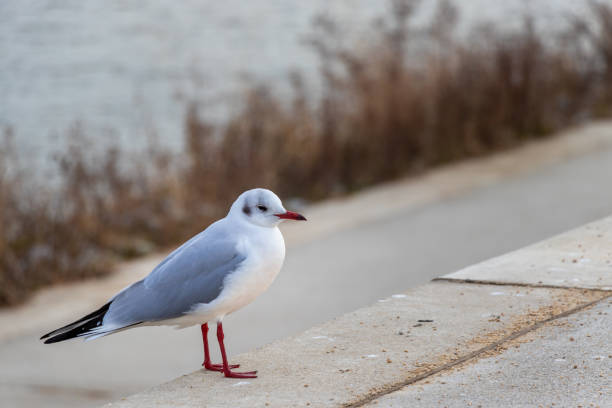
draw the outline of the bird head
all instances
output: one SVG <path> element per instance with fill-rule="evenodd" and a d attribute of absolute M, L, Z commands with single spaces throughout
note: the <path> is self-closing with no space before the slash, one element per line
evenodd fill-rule
<path fill-rule="evenodd" d="M 300 214 L 285 209 L 280 199 L 276 194 L 269 190 L 261 188 L 256 188 L 242 193 L 231 207 L 229 215 L 233 217 L 238 217 L 248 222 L 259 226 L 268 227 L 274 227 L 284 220 L 306 221 L 306 218 Z"/>

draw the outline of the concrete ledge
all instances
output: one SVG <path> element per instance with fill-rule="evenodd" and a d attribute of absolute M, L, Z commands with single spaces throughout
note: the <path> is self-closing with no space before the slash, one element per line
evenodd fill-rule
<path fill-rule="evenodd" d="M 485 353 L 482 359 L 474 359 L 457 366 L 451 370 L 432 376 L 373 401 L 366 406 L 378 407 L 441 406 L 448 407 L 509 406 L 533 407 L 537 406 L 558 407 L 580 406 L 585 407 L 602 407 L 610 405 L 612 355 L 605 353 L 610 352 L 609 337 L 612 324 L 612 300 L 607 300 L 575 314 L 558 319 L 506 344 L 500 349 Z"/>
<path fill-rule="evenodd" d="M 575 287 L 606 290 L 612 290 L 612 216 L 581 227 L 528 247 L 481 263 L 442 277 L 441 279 L 471 282 L 498 283 L 553 287 Z"/>
<path fill-rule="evenodd" d="M 259 378 L 251 380 L 224 379 L 219 373 L 198 371 L 109 405 L 123 407 L 213 407 L 362 406 L 368 404 L 395 406 L 415 405 L 414 388 L 420 381 L 447 376 L 467 363 L 489 355 L 502 352 L 511 344 L 520 345 L 521 339 L 569 316 L 579 316 L 587 308 L 600 306 L 612 293 L 608 284 L 612 246 L 610 231 L 612 220 L 609 218 L 498 259 L 495 267 L 485 263 L 470 268 L 470 273 L 446 280 L 433 282 L 381 300 L 375 305 L 350 313 L 296 336 L 278 341 L 254 351 L 231 357 L 232 362 L 241 364 L 244 370 L 259 369 Z M 565 270 L 551 270 L 564 257 L 581 274 L 578 282 L 572 281 L 574 288 L 531 286 L 558 286 L 571 277 Z M 606 320 L 593 326 L 593 330 L 603 331 L 610 322 Z M 538 343 L 533 343 L 531 354 L 537 354 Z M 437 405 L 432 399 L 421 406 Z M 490 283 L 470 283 L 469 278 Z M 556 384 L 555 379 L 544 376 L 544 380 Z M 478 381 L 472 380 L 472 387 L 478 387 Z M 574 249 L 578 241 L 582 247 Z M 580 263 L 578 259 L 591 259 Z"/>

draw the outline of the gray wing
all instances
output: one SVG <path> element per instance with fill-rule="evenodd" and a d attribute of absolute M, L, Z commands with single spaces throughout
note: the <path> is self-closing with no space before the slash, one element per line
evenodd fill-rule
<path fill-rule="evenodd" d="M 149 321 L 157 321 L 179 317 L 191 310 L 194 305 L 201 303 L 208 303 L 216 298 L 221 291 L 225 277 L 236 269 L 246 257 L 237 251 L 235 241 L 222 236 L 212 240 L 206 230 L 193 238 L 172 253 L 163 261 L 144 279 L 135 283 L 121 292 L 113 298 L 108 312 L 104 319 L 104 324 L 123 326 Z"/>

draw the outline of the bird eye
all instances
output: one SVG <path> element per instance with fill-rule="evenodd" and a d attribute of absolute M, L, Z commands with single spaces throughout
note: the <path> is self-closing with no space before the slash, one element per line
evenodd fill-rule
<path fill-rule="evenodd" d="M 257 207 L 260 211 L 264 212 L 267 211 L 267 207 L 262 205 L 257 205 Z"/>

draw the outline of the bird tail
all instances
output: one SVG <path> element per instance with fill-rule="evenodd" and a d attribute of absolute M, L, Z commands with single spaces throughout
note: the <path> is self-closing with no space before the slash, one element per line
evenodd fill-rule
<path fill-rule="evenodd" d="M 102 334 L 100 330 L 104 317 L 108 311 L 112 301 L 106 304 L 97 310 L 72 323 L 43 335 L 40 339 L 47 339 L 43 342 L 46 344 L 54 343 L 78 337 L 95 335 L 96 334 Z"/>

